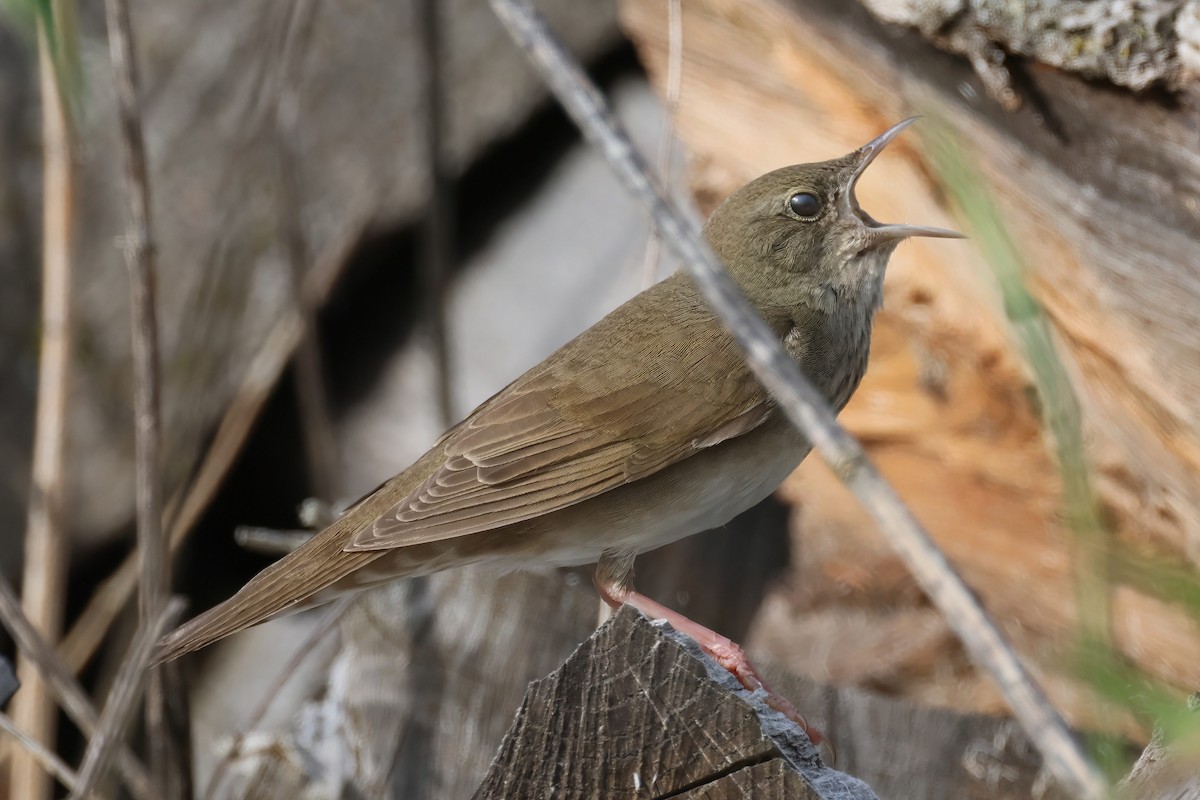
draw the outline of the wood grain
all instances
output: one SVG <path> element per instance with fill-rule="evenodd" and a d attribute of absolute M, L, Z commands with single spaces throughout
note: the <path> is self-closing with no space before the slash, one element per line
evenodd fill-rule
<path fill-rule="evenodd" d="M 670 627 L 650 621 L 635 610 L 624 606 L 551 675 L 533 683 L 475 799 L 555 797 L 567 798 L 754 797 L 874 798 L 863 783 L 826 767 L 801 729 L 745 691 L 728 673 Z M 755 777 L 769 776 L 759 795 Z M 764 771 L 744 772 L 754 766 Z M 805 786 L 810 794 L 796 792 Z"/>
<path fill-rule="evenodd" d="M 767 762 L 751 765 L 704 785 L 684 792 L 676 796 L 685 800 L 738 800 L 742 798 L 755 798 L 759 800 L 791 799 L 798 800 L 818 800 L 822 796 L 814 790 L 782 759 L 773 759 Z"/>

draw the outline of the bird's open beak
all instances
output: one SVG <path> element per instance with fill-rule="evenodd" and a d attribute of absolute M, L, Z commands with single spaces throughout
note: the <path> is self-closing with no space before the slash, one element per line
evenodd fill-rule
<path fill-rule="evenodd" d="M 966 238 L 963 234 L 950 230 L 933 227 L 903 224 L 884 224 L 875 220 L 861 208 L 855 195 L 855 184 L 865 170 L 897 135 L 919 118 L 911 117 L 898 123 L 870 142 L 857 150 L 854 155 L 855 166 L 849 178 L 847 189 L 841 196 L 842 213 L 855 216 L 867 227 L 871 229 L 878 241 L 896 240 L 916 236 L 939 238 Z"/>

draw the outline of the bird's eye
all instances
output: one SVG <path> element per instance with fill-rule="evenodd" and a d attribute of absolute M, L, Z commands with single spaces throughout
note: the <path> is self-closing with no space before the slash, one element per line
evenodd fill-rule
<path fill-rule="evenodd" d="M 791 196 L 789 200 L 789 206 L 792 212 L 798 216 L 804 218 L 813 218 L 820 212 L 821 206 L 820 200 L 813 193 L 801 192 Z"/>

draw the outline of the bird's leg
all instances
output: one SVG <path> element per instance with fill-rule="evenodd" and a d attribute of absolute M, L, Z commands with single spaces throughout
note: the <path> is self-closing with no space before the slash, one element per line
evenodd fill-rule
<path fill-rule="evenodd" d="M 826 740 L 818 728 L 809 725 L 805 719 L 788 700 L 770 689 L 749 660 L 742 647 L 731 640 L 638 592 L 633 588 L 633 554 L 621 552 L 606 552 L 599 561 L 593 577 L 594 584 L 603 601 L 615 610 L 623 604 L 631 605 L 652 619 L 664 619 L 676 630 L 688 636 L 727 670 L 749 691 L 764 690 L 768 706 L 782 713 L 802 727 L 813 743 L 819 745 Z"/>

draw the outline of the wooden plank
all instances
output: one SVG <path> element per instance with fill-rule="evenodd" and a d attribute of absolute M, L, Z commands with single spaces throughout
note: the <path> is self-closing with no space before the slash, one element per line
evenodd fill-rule
<path fill-rule="evenodd" d="M 748 766 L 778 761 L 797 777 L 774 782 L 772 792 L 804 784 L 819 798 L 874 798 L 865 784 L 825 766 L 801 729 L 742 688 L 732 676 L 668 626 L 648 620 L 639 612 L 624 606 L 552 674 L 532 684 L 492 766 L 475 796 L 476 800 L 549 797 L 570 798 L 655 798 L 679 795 L 728 778 Z M 702 797 L 723 797 L 752 776 L 746 775 Z"/>

